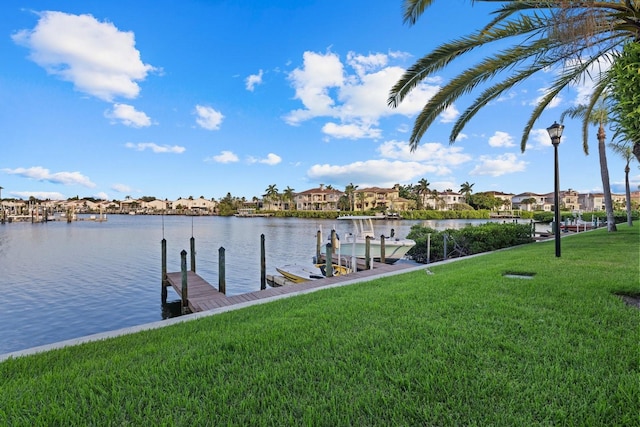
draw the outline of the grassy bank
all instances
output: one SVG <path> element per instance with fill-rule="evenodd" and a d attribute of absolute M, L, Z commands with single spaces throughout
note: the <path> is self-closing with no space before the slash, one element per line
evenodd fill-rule
<path fill-rule="evenodd" d="M 506 425 L 638 425 L 640 309 L 626 305 L 615 293 L 639 293 L 639 227 L 620 226 L 616 234 L 603 229 L 562 239 L 562 258 L 555 258 L 553 242 L 531 244 L 500 252 L 431 267 L 430 274 L 420 271 L 340 288 L 330 289 L 164 328 L 7 361 L 0 363 L 0 425 Z M 504 273 L 535 274 L 530 279 L 504 277 Z"/>

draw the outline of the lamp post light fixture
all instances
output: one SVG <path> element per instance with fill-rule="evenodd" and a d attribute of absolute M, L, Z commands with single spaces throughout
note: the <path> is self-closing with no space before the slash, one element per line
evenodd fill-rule
<path fill-rule="evenodd" d="M 563 131 L 564 125 L 554 122 L 547 130 L 554 147 L 554 227 L 553 231 L 555 240 L 555 257 L 561 257 L 560 230 L 560 219 L 559 186 L 558 148 Z"/>

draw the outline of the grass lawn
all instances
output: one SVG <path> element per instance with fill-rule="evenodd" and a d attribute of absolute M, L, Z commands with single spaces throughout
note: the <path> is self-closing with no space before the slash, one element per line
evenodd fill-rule
<path fill-rule="evenodd" d="M 327 425 L 420 425 L 485 425 L 500 426 L 533 425 L 640 425 L 640 310 L 627 304 L 615 293 L 640 294 L 640 226 L 619 225 L 616 234 L 602 229 L 562 239 L 562 257 L 556 259 L 553 240 L 430 267 L 428 275 L 424 270 L 281 300 L 155 330 L 0 362 L 0 425 L 20 426 L 81 425 Z M 527 274 L 530 278 L 505 277 L 505 273 Z"/>

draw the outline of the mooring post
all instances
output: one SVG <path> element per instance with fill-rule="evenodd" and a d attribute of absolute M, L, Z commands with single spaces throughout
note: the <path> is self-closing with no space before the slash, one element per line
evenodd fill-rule
<path fill-rule="evenodd" d="M 448 240 L 448 236 L 445 232 L 443 235 L 444 241 L 443 255 L 443 259 L 446 260 L 447 258 L 447 254 L 448 250 L 447 246 Z"/>
<path fill-rule="evenodd" d="M 163 238 L 161 241 L 161 298 L 162 304 L 166 304 L 167 298 L 167 252 L 166 239 Z"/>
<path fill-rule="evenodd" d="M 182 299 L 182 303 L 181 310 L 182 314 L 186 314 L 188 311 L 188 298 L 187 275 L 187 262 L 186 260 L 187 254 L 186 250 L 183 249 L 180 254 L 181 256 L 181 275 L 182 283 L 181 281 L 182 289 L 181 295 Z"/>
<path fill-rule="evenodd" d="M 430 260 L 431 241 L 431 233 L 428 233 L 427 238 L 427 258 L 426 263 L 429 264 Z"/>
<path fill-rule="evenodd" d="M 384 264 L 386 262 L 385 251 L 385 236 L 383 235 L 381 235 L 380 240 L 381 240 L 380 251 L 380 262 Z"/>
<path fill-rule="evenodd" d="M 219 251 L 219 284 L 218 291 L 226 295 L 226 289 L 225 266 L 225 248 L 220 246 Z"/>
<path fill-rule="evenodd" d="M 260 269 L 261 267 L 260 289 L 265 291 L 266 287 L 266 267 L 265 244 L 265 235 L 261 233 L 261 259 L 260 257 L 261 264 Z"/>
<path fill-rule="evenodd" d="M 325 273 L 326 277 L 333 277 L 333 266 L 332 262 L 333 256 L 333 247 L 331 243 L 329 242 L 326 246 L 326 264 Z"/>
<path fill-rule="evenodd" d="M 316 262 L 320 262 L 322 239 L 322 234 L 321 230 L 319 230 L 317 231 L 316 250 Z"/>
<path fill-rule="evenodd" d="M 372 269 L 372 266 L 370 252 L 370 240 L 371 240 L 370 236 L 366 236 L 365 243 L 365 269 L 367 270 Z"/>
<path fill-rule="evenodd" d="M 195 242 L 195 238 L 192 236 L 190 239 L 190 266 L 191 266 L 190 270 L 195 273 L 196 271 L 196 259 Z"/>

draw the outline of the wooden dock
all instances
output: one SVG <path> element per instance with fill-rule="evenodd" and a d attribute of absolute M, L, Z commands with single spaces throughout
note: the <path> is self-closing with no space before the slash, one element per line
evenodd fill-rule
<path fill-rule="evenodd" d="M 408 263 L 397 263 L 393 265 L 375 263 L 373 269 L 355 272 L 350 274 L 321 279 L 311 280 L 307 282 L 276 287 L 269 287 L 265 289 L 233 296 L 227 296 L 206 281 L 194 272 L 187 271 L 188 306 L 191 312 L 198 312 L 260 300 L 264 300 L 276 296 L 296 293 L 302 291 L 321 288 L 348 282 L 369 279 L 373 279 L 377 276 L 393 273 L 397 273 L 414 268 L 424 268 L 424 266 Z M 167 282 L 178 294 L 182 299 L 182 272 L 177 272 L 167 273 Z"/>

